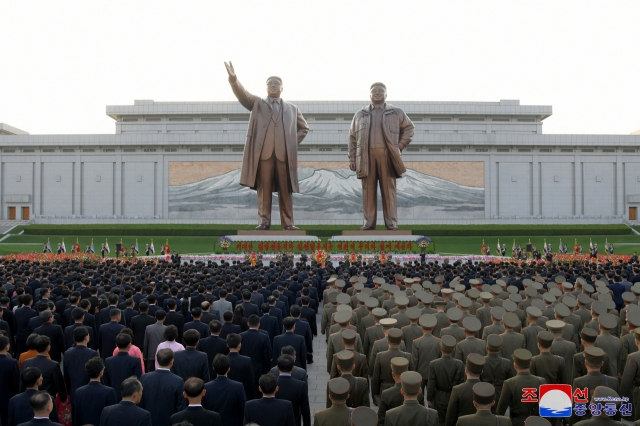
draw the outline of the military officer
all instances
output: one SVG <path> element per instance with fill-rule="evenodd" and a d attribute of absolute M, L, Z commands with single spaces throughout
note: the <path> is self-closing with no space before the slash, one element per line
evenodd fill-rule
<path fill-rule="evenodd" d="M 443 300 L 435 300 L 434 303 L 437 312 L 434 314 L 437 320 L 437 324 L 433 331 L 433 335 L 437 337 L 441 337 L 441 331 L 449 325 L 449 321 L 446 314 L 445 310 L 446 306 L 446 302 Z"/>
<path fill-rule="evenodd" d="M 620 386 L 620 394 L 625 397 L 629 398 L 634 407 L 640 403 L 638 396 L 639 393 L 637 389 L 640 384 L 640 351 L 631 354 L 627 357 L 627 361 L 625 367 Z M 636 328 L 634 331 L 634 336 L 637 344 L 640 348 L 640 328 Z M 634 416 L 633 420 L 638 420 L 639 418 L 640 410 L 634 410 Z"/>
<path fill-rule="evenodd" d="M 459 417 L 456 424 L 458 426 L 511 426 L 511 420 L 507 417 L 493 415 L 492 410 L 495 404 L 495 387 L 488 383 L 481 383 L 475 383 L 472 389 L 473 395 L 473 405 L 475 410 L 477 410 L 475 414 L 464 415 Z"/>
<path fill-rule="evenodd" d="M 401 374 L 401 392 L 404 398 L 403 404 L 386 412 L 384 426 L 403 426 L 407 425 L 416 426 L 438 426 L 438 413 L 434 410 L 421 405 L 418 401 L 418 396 L 421 389 L 422 377 L 416 372 L 412 371 L 408 371 Z"/>
<path fill-rule="evenodd" d="M 355 351 L 355 347 L 357 334 L 354 330 L 348 329 L 342 333 L 342 342 L 345 351 L 351 351 L 354 355 L 354 368 L 351 374 L 356 377 L 368 378 L 368 365 L 366 356 L 363 354 Z M 333 354 L 332 366 L 330 374 L 330 379 L 339 377 L 339 372 L 337 368 L 337 354 Z"/>
<path fill-rule="evenodd" d="M 504 381 L 514 376 L 515 372 L 512 365 L 512 361 L 500 356 L 503 341 L 500 335 L 491 334 L 487 339 L 487 354 L 485 357 L 485 365 L 481 377 L 481 381 L 489 383 L 495 387 L 495 397 L 496 403 L 498 402 Z M 496 404 L 491 408 L 495 414 Z"/>
<path fill-rule="evenodd" d="M 548 384 L 558 384 L 562 383 L 569 384 L 562 381 L 566 376 L 565 372 L 567 366 L 563 357 L 551 354 L 551 347 L 554 340 L 554 335 L 547 331 L 543 331 L 538 334 L 538 346 L 540 353 L 532 358 L 530 370 L 531 374 L 539 376 L 544 378 Z"/>
<path fill-rule="evenodd" d="M 620 339 L 612 335 L 611 331 L 617 327 L 617 320 L 612 314 L 604 313 L 599 316 L 598 319 L 600 334 L 596 339 L 596 343 L 595 346 L 601 348 L 609 355 L 610 367 L 610 372 L 613 377 L 618 377 L 618 358 L 620 357 L 621 345 Z"/>
<path fill-rule="evenodd" d="M 524 336 L 521 334 L 514 331 L 515 328 L 521 325 L 520 320 L 514 312 L 508 312 L 503 315 L 503 324 L 505 331 L 499 335 L 503 338 L 502 351 L 502 356 L 508 359 L 512 359 L 513 352 L 516 350 L 524 347 Z"/>
<path fill-rule="evenodd" d="M 580 421 L 574 424 L 577 426 L 621 426 L 621 422 L 616 421 L 607 415 L 606 410 L 603 409 L 598 417 Z M 611 399 L 614 400 L 620 397 L 616 391 L 608 387 L 602 386 L 598 386 L 592 394 L 591 402 L 597 404 L 598 401 Z"/>
<path fill-rule="evenodd" d="M 524 348 L 530 351 L 534 356 L 540 354 L 537 346 L 537 336 L 540 332 L 545 330 L 541 326 L 537 325 L 538 318 L 542 317 L 542 313 L 539 308 L 532 306 L 528 306 L 526 310 L 528 326 L 523 328 L 522 333 L 524 337 Z"/>
<path fill-rule="evenodd" d="M 572 372 L 571 378 L 572 382 L 577 378 L 587 374 L 587 370 L 585 366 L 585 359 L 584 350 L 574 355 L 573 359 Z M 583 328 L 581 332 L 581 339 L 584 349 L 595 346 L 595 342 L 598 335 L 596 331 L 591 328 Z M 603 365 L 601 369 L 602 374 L 610 375 L 610 368 L 608 359 L 608 355 L 605 351 L 603 361 Z"/>
<path fill-rule="evenodd" d="M 446 315 L 449 323 L 449 327 L 443 328 L 440 333 L 441 337 L 445 335 L 451 335 L 455 338 L 457 342 L 464 340 L 466 336 L 462 327 L 460 327 L 458 323 L 462 318 L 462 311 L 456 307 L 452 307 L 447 310 Z"/>
<path fill-rule="evenodd" d="M 437 323 L 435 316 L 431 314 L 425 314 L 420 316 L 419 323 L 424 336 L 417 339 L 413 342 L 411 360 L 417 372 L 421 374 L 423 378 L 423 382 L 421 390 L 425 388 L 429 374 L 429 364 L 435 359 L 441 357 L 440 346 L 440 339 L 433 336 L 432 332 Z"/>
<path fill-rule="evenodd" d="M 459 417 L 465 415 L 474 414 L 475 410 L 473 403 L 473 386 L 480 382 L 480 378 L 485 362 L 484 356 L 476 353 L 470 353 L 466 359 L 466 367 L 465 371 L 466 377 L 466 381 L 453 387 L 450 398 L 446 414 L 445 426 L 455 426 Z"/>
<path fill-rule="evenodd" d="M 563 330 L 566 325 L 563 321 L 557 320 L 551 320 L 546 322 L 546 325 L 549 331 L 553 334 L 554 338 L 550 351 L 552 355 L 560 356 L 564 359 L 563 368 L 563 373 L 558 383 L 571 384 L 571 372 L 570 367 L 573 361 L 573 357 L 576 353 L 576 345 L 572 342 L 568 342 L 562 338 Z"/>
<path fill-rule="evenodd" d="M 357 330 L 360 336 L 363 343 L 363 349 L 365 349 L 365 354 L 368 355 L 364 346 L 366 329 L 374 325 L 375 324 L 374 317 L 372 313 L 373 309 L 378 308 L 378 302 L 376 298 L 372 297 L 368 297 L 365 301 L 365 305 L 367 310 L 367 315 L 362 317 L 358 323 Z"/>
<path fill-rule="evenodd" d="M 400 348 L 402 341 L 402 332 L 395 328 L 388 330 L 388 350 L 379 352 L 375 358 L 371 388 L 374 401 L 378 402 L 382 391 L 391 387 L 394 385 L 391 368 L 391 359 L 397 357 L 403 357 L 410 361 L 411 359 L 411 354 L 402 351 Z M 413 367 L 410 362 L 409 369 L 413 371 Z"/>
<path fill-rule="evenodd" d="M 385 318 L 379 321 L 382 326 L 382 330 L 384 334 L 384 337 L 374 342 L 370 357 L 369 358 L 369 365 L 373 367 L 375 363 L 376 356 L 381 352 L 389 350 L 388 338 L 388 334 L 391 330 L 397 324 L 397 320 L 392 318 Z M 399 347 L 401 351 L 405 350 L 404 342 L 401 341 Z M 400 335 L 402 335 L 402 332 L 396 328 L 396 330 L 400 331 Z"/>
<path fill-rule="evenodd" d="M 491 313 L 492 308 L 489 304 L 493 296 L 488 292 L 481 292 L 479 297 L 480 297 L 482 303 L 482 307 L 478 308 L 476 311 L 476 316 L 481 322 L 482 329 L 492 324 Z"/>
<path fill-rule="evenodd" d="M 343 338 L 342 337 L 343 333 L 348 329 L 352 315 L 350 312 L 342 311 L 340 312 L 335 312 L 334 319 L 340 326 L 340 330 L 330 335 L 326 354 L 327 362 L 327 372 L 331 374 L 331 370 L 333 359 L 333 355 L 345 349 L 342 343 Z M 363 352 L 362 342 L 356 334 L 356 345 L 355 350 L 358 352 Z"/>
<path fill-rule="evenodd" d="M 366 407 L 358 407 L 352 411 L 351 416 L 351 426 L 371 426 L 376 424 L 377 419 L 377 415 L 373 409 Z"/>
<path fill-rule="evenodd" d="M 577 332 L 578 332 L 577 328 L 571 323 L 566 320 L 570 317 L 570 312 L 568 307 L 562 303 L 557 303 L 554 308 L 554 319 L 562 321 L 566 324 L 563 328 L 563 332 L 562 336 L 564 340 L 575 344 L 578 340 Z"/>
<path fill-rule="evenodd" d="M 640 327 L 640 311 L 626 312 L 626 322 L 630 331 L 630 332 L 624 335 L 620 338 L 621 342 L 621 347 L 620 358 L 618 363 L 619 375 L 624 374 L 624 368 L 628 355 L 638 351 L 638 347 L 636 345 L 633 331 L 636 328 Z"/>
<path fill-rule="evenodd" d="M 474 353 L 484 356 L 486 353 L 486 342 L 475 337 L 481 326 L 481 322 L 475 317 L 469 316 L 464 318 L 462 322 L 466 338 L 457 344 L 454 357 L 464 362 L 466 361 L 469 354 Z"/>
<path fill-rule="evenodd" d="M 461 361 L 452 357 L 456 344 L 455 337 L 448 335 L 444 335 L 440 340 L 441 357 L 432 361 L 429 366 L 429 373 L 427 385 L 427 400 L 437 411 L 440 424 L 444 424 L 448 405 L 451 393 L 453 387 L 463 382 L 464 378 L 464 363 Z"/>
<path fill-rule="evenodd" d="M 584 327 L 589 327 L 594 329 L 595 331 L 600 332 L 598 319 L 600 315 L 607 313 L 607 309 L 604 303 L 600 301 L 594 301 L 591 305 L 591 318 L 592 318 L 589 322 L 584 324 Z"/>
<path fill-rule="evenodd" d="M 346 404 L 349 395 L 350 385 L 348 381 L 343 378 L 336 378 L 329 381 L 328 385 L 329 391 L 329 397 L 332 403 L 331 407 L 317 412 L 314 415 L 314 426 L 326 426 L 347 425 L 351 423 L 350 415 L 352 411 Z"/>
<path fill-rule="evenodd" d="M 403 339 L 407 352 L 412 353 L 413 341 L 423 336 L 423 332 L 418 322 L 421 315 L 421 310 L 416 306 L 410 308 L 406 310 L 406 315 L 410 322 L 410 324 L 401 328 L 401 330 L 403 333 Z"/>
<path fill-rule="evenodd" d="M 382 392 L 378 412 L 378 425 L 384 425 L 385 416 L 387 411 L 400 406 L 403 404 L 403 397 L 401 393 L 401 375 L 409 369 L 409 361 L 402 357 L 396 357 L 391 360 L 391 364 L 392 374 L 395 385 L 392 387 Z M 418 402 L 422 405 L 424 405 L 424 395 L 421 388 L 418 394 Z"/>
<path fill-rule="evenodd" d="M 551 423 L 546 419 L 542 417 L 536 416 L 529 416 L 525 421 L 525 426 L 551 426 Z"/>
<path fill-rule="evenodd" d="M 407 307 L 409 303 L 409 300 L 406 296 L 402 295 L 395 298 L 396 308 L 390 310 L 391 318 L 398 320 L 396 328 L 401 329 L 411 323 L 406 313 Z M 395 314 L 394 311 L 397 307 L 397 311 Z"/>
<path fill-rule="evenodd" d="M 352 374 L 355 367 L 354 358 L 354 352 L 345 350 L 335 354 L 337 360 L 338 366 L 337 365 L 341 377 L 349 382 L 350 388 L 349 394 L 346 403 L 347 407 L 354 408 L 361 406 L 370 407 L 369 394 L 369 383 L 367 378 L 357 377 Z M 332 403 L 330 396 L 329 388 L 327 385 L 327 393 L 326 408 L 331 407 Z"/>
<path fill-rule="evenodd" d="M 487 336 L 491 334 L 501 334 L 504 332 L 504 328 L 501 322 L 503 317 L 506 312 L 501 306 L 496 306 L 491 308 L 491 316 L 492 324 L 484 328 L 482 335 L 482 339 L 486 340 Z"/>
<path fill-rule="evenodd" d="M 503 415 L 509 407 L 510 411 L 510 416 L 513 426 L 524 426 L 524 419 L 539 412 L 538 402 L 528 402 L 523 399 L 523 388 L 534 388 L 539 389 L 540 384 L 546 384 L 545 379 L 534 375 L 530 373 L 530 368 L 532 356 L 528 350 L 524 349 L 518 349 L 513 353 L 514 365 L 517 374 L 504 382 L 502 391 L 496 411 L 498 415 Z"/>
<path fill-rule="evenodd" d="M 321 323 L 321 332 L 325 337 L 328 342 L 328 330 L 331 325 L 330 321 L 332 314 L 336 312 L 337 308 L 337 297 L 338 293 L 336 289 L 328 294 L 324 300 L 325 302 L 322 314 Z"/>
<path fill-rule="evenodd" d="M 363 347 L 365 356 L 369 357 L 373 348 L 375 342 L 385 337 L 382 325 L 381 326 L 380 321 L 386 317 L 387 313 L 383 308 L 375 308 L 372 310 L 372 314 L 374 321 L 374 325 L 367 328 L 365 332 L 365 338 L 363 343 Z"/>

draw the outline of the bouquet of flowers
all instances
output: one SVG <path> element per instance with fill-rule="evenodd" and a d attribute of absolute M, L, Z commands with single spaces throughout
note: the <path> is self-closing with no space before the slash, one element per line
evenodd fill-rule
<path fill-rule="evenodd" d="M 315 261 L 323 267 L 328 257 L 327 253 L 323 250 L 318 250 L 314 252 L 314 257 Z"/>
<path fill-rule="evenodd" d="M 256 253 L 254 252 L 252 252 L 250 256 L 250 262 L 251 266 L 255 266 L 258 260 L 258 257 Z"/>
<path fill-rule="evenodd" d="M 423 236 L 416 240 L 417 245 L 420 247 L 423 252 L 427 249 L 431 242 L 431 240 L 429 237 Z"/>
<path fill-rule="evenodd" d="M 218 241 L 218 245 L 224 250 L 226 250 L 231 246 L 232 242 L 232 241 L 229 237 L 225 236 L 221 237 L 220 237 Z"/>
<path fill-rule="evenodd" d="M 389 260 L 387 254 L 385 253 L 380 253 L 379 257 L 379 261 L 383 264 L 384 264 Z"/>
<path fill-rule="evenodd" d="M 352 263 L 354 263 L 358 261 L 358 257 L 356 253 L 351 253 L 349 256 L 349 261 Z"/>

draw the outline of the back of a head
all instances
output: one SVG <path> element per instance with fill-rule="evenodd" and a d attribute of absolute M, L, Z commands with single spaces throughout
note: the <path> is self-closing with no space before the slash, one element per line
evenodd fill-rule
<path fill-rule="evenodd" d="M 20 378 L 25 387 L 28 388 L 35 386 L 38 380 L 42 375 L 41 370 L 36 367 L 28 367 L 23 370 L 20 376 Z"/>
<path fill-rule="evenodd" d="M 290 309 L 290 313 L 291 317 L 296 318 L 300 316 L 301 314 L 301 310 L 299 306 L 297 305 L 293 305 Z"/>
<path fill-rule="evenodd" d="M 192 398 L 196 398 L 200 396 L 204 389 L 204 382 L 201 378 L 191 377 L 185 381 L 184 386 L 184 391 L 188 397 Z"/>
<path fill-rule="evenodd" d="M 98 378 L 100 374 L 104 369 L 104 361 L 99 357 L 94 357 L 89 360 L 85 365 L 85 371 L 90 379 L 94 379 Z"/>
<path fill-rule="evenodd" d="M 270 373 L 268 373 L 261 376 L 259 380 L 259 385 L 261 389 L 263 394 L 267 394 L 268 395 L 272 394 L 276 391 L 278 380 L 276 376 Z"/>
<path fill-rule="evenodd" d="M 157 352 L 156 357 L 157 362 L 160 367 L 168 367 L 174 359 L 174 352 L 170 349 L 161 349 L 161 350 Z"/>
<path fill-rule="evenodd" d="M 45 336 L 40 336 L 34 340 L 34 348 L 38 353 L 42 353 L 46 352 L 50 344 L 50 340 L 49 337 Z"/>
<path fill-rule="evenodd" d="M 219 353 L 215 357 L 213 361 L 212 366 L 217 375 L 224 375 L 227 373 L 231 366 L 229 357 L 223 354 Z"/>
<path fill-rule="evenodd" d="M 231 322 L 233 319 L 233 312 L 229 311 L 225 311 L 223 314 L 223 320 L 226 322 Z"/>
<path fill-rule="evenodd" d="M 156 320 L 161 321 L 163 321 L 166 317 L 166 312 L 162 309 L 160 309 L 156 311 L 155 316 Z"/>
<path fill-rule="evenodd" d="M 210 333 L 213 334 L 217 335 L 221 332 L 222 324 L 217 320 L 212 320 L 211 322 L 210 320 L 209 327 Z"/>
<path fill-rule="evenodd" d="M 295 348 L 293 346 L 287 345 L 288 346 L 284 346 L 281 350 L 281 355 L 288 355 L 295 358 L 296 354 Z"/>
<path fill-rule="evenodd" d="M 285 373 L 289 373 L 293 370 L 295 361 L 294 360 L 290 355 L 281 355 L 277 360 L 277 366 L 280 372 Z"/>
<path fill-rule="evenodd" d="M 123 381 L 120 387 L 121 394 L 122 398 L 130 398 L 136 393 L 142 390 L 142 386 L 139 380 L 135 376 L 131 376 Z"/>
<path fill-rule="evenodd" d="M 260 323 L 259 318 L 258 316 L 254 314 L 249 317 L 248 323 L 250 327 L 255 327 L 259 326 Z"/>
<path fill-rule="evenodd" d="M 88 329 L 84 326 L 79 326 L 73 330 L 73 336 L 74 342 L 78 343 L 83 342 L 85 338 L 89 335 L 89 333 Z"/>
<path fill-rule="evenodd" d="M 173 325 L 168 325 L 163 331 L 163 338 L 167 341 L 175 341 L 175 340 L 178 336 L 178 331 L 177 327 Z"/>
<path fill-rule="evenodd" d="M 125 349 L 132 343 L 132 339 L 131 338 L 128 334 L 124 333 L 120 333 L 116 336 L 115 341 L 116 345 L 120 351 L 121 351 Z"/>
<path fill-rule="evenodd" d="M 288 317 L 283 320 L 283 325 L 285 330 L 287 331 L 291 331 L 294 327 L 296 325 L 296 321 L 292 317 Z"/>
<path fill-rule="evenodd" d="M 227 335 L 226 340 L 227 346 L 231 349 L 237 349 L 240 344 L 241 344 L 242 338 L 239 334 L 234 333 L 230 333 L 232 334 Z"/>
<path fill-rule="evenodd" d="M 30 405 L 35 415 L 41 414 L 46 411 L 49 404 L 52 403 L 51 395 L 46 391 L 39 391 L 32 395 L 30 399 Z"/>
<path fill-rule="evenodd" d="M 269 304 L 265 303 L 262 303 L 260 307 L 262 313 L 265 314 L 269 313 L 270 309 L 270 308 Z"/>
<path fill-rule="evenodd" d="M 121 316 L 121 312 L 120 309 L 116 308 L 115 308 L 110 311 L 110 319 L 113 320 L 114 320 Z"/>
<path fill-rule="evenodd" d="M 185 331 L 183 335 L 183 340 L 186 346 L 192 347 L 197 345 L 200 338 L 201 337 L 199 331 L 198 331 L 194 329 L 190 329 L 186 331 Z"/>

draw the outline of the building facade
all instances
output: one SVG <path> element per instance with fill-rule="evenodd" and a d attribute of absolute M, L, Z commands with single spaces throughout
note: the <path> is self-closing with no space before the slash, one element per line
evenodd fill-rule
<path fill-rule="evenodd" d="M 257 223 L 256 193 L 238 184 L 249 114 L 238 102 L 170 103 L 141 100 L 127 106 L 107 106 L 107 114 L 115 120 L 116 130 L 114 135 L 33 135 L 0 123 L 0 219 L 32 219 L 39 223 Z M 405 110 L 416 126 L 413 141 L 401 155 L 409 172 L 398 182 L 399 224 L 448 223 L 619 223 L 625 220 L 635 221 L 640 202 L 640 135 L 547 135 L 542 132 L 543 121 L 552 114 L 552 106 L 525 106 L 515 99 L 496 102 L 389 102 Z M 360 224 L 362 220 L 361 184 L 348 167 L 347 149 L 351 121 L 355 112 L 367 105 L 367 101 L 294 101 L 307 120 L 311 131 L 298 148 L 300 194 L 294 194 L 294 215 L 297 224 Z M 274 224 L 280 220 L 274 211 Z"/>

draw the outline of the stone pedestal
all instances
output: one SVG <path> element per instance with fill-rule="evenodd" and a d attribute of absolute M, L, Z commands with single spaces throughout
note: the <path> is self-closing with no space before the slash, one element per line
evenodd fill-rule
<path fill-rule="evenodd" d="M 285 230 L 238 230 L 236 235 L 243 236 L 258 236 L 262 237 L 269 236 L 306 236 L 307 234 L 305 230 L 289 230 L 291 231 Z"/>
<path fill-rule="evenodd" d="M 342 232 L 342 236 L 382 236 L 386 237 L 399 236 L 408 236 L 412 235 L 412 230 L 398 230 L 394 231 L 386 230 L 346 230 Z"/>

